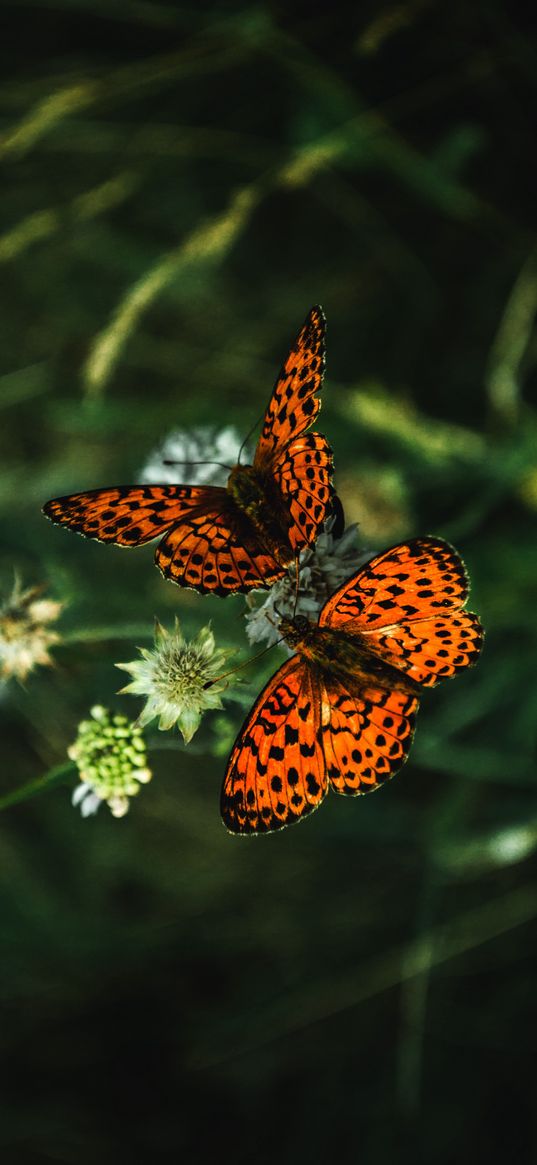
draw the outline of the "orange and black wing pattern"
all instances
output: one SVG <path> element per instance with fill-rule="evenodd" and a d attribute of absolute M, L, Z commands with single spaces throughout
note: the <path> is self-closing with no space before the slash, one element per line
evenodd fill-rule
<path fill-rule="evenodd" d="M 373 559 L 330 597 L 319 615 L 319 646 L 316 659 L 315 638 L 309 631 L 309 660 L 297 653 L 280 669 L 265 688 L 237 739 L 225 777 L 222 801 L 222 818 L 230 831 L 242 834 L 271 831 L 299 820 L 319 804 L 329 787 L 343 795 L 359 795 L 376 789 L 404 765 L 412 742 L 415 719 L 419 704 L 419 687 L 429 687 L 476 662 L 484 636 L 477 616 L 464 610 L 468 594 L 468 581 L 463 561 L 449 544 L 437 538 L 420 538 L 397 546 Z M 331 647 L 331 671 L 327 671 L 322 638 L 323 627 L 344 632 L 340 648 Z M 359 637 L 361 647 L 355 672 L 345 672 L 349 658 L 345 643 Z M 372 664 L 368 674 L 367 653 L 389 665 L 384 673 Z M 301 792 L 294 803 L 291 794 L 295 787 Z M 418 690 L 409 692 L 408 677 Z"/>
<path fill-rule="evenodd" d="M 278 378 L 264 418 L 262 431 L 254 457 L 254 468 L 273 477 L 289 510 L 292 521 L 287 535 L 294 555 L 314 543 L 320 527 L 331 510 L 333 455 L 326 438 L 320 434 L 307 432 L 318 414 L 321 404 L 318 394 L 322 386 L 325 367 L 325 318 L 321 308 L 315 305 L 310 311 L 291 348 Z"/>
<path fill-rule="evenodd" d="M 273 467 L 286 447 L 310 428 L 319 411 L 321 404 L 318 393 L 322 385 L 325 366 L 325 339 L 326 323 L 322 309 L 315 305 L 308 314 L 290 350 L 276 382 L 263 422 L 262 432 L 257 445 L 254 458 L 254 467 L 258 469 Z"/>
<path fill-rule="evenodd" d="M 64 526 L 86 537 L 121 546 L 137 546 L 145 544 L 179 523 L 188 521 L 192 514 L 211 507 L 215 511 L 226 502 L 226 491 L 217 487 L 170 485 L 139 485 L 97 489 L 54 499 L 43 505 L 43 512 L 53 522 Z"/>
<path fill-rule="evenodd" d="M 337 679 L 324 677 L 296 654 L 280 668 L 262 692 L 239 734 L 229 761 L 222 790 L 221 811 L 224 823 L 230 832 L 244 835 L 271 832 L 301 820 L 319 806 L 330 786 L 336 792 L 347 795 L 360 795 L 376 789 L 405 763 L 412 740 L 418 699 L 402 692 L 377 688 L 373 683 L 344 683 Z"/>
<path fill-rule="evenodd" d="M 269 587 L 285 573 L 285 569 L 257 537 L 249 524 L 227 499 L 225 494 L 220 511 L 202 510 L 191 514 L 188 519 L 170 529 L 158 546 L 155 555 L 155 562 L 164 577 L 174 582 L 191 587 L 205 593 L 213 593 L 222 597 L 232 593 L 243 593 L 255 588 Z"/>
<path fill-rule="evenodd" d="M 226 489 L 213 486 L 168 485 L 144 485 L 97 489 L 47 501 L 42 511 L 54 522 L 96 540 L 125 547 L 139 546 L 162 537 L 154 558 L 164 577 L 178 584 L 221 596 L 270 586 L 285 574 L 288 563 L 301 549 L 313 543 L 330 506 L 332 455 L 325 438 L 317 434 L 305 434 L 321 405 L 316 394 L 321 385 L 324 366 L 324 317 L 320 308 L 311 309 L 279 377 L 267 411 L 254 462 L 260 480 L 271 478 L 280 492 L 290 515 L 289 527 L 281 529 L 281 543 L 290 543 L 287 560 L 254 519 L 242 511 Z"/>
<path fill-rule="evenodd" d="M 426 536 L 398 545 L 375 557 L 329 599 L 320 613 L 319 624 L 363 636 L 368 648 L 385 662 L 396 668 L 424 687 L 430 687 L 475 663 L 482 649 L 483 631 L 476 615 L 464 609 L 468 596 L 468 578 L 464 564 L 455 550 L 446 541 Z"/>
<path fill-rule="evenodd" d="M 322 724 L 322 747 L 331 789 L 341 794 L 358 795 L 372 791 L 394 775 L 406 761 L 413 737 L 415 718 L 419 705 L 418 699 L 400 691 L 376 687 L 373 681 L 369 684 L 346 682 L 334 678 L 326 681 L 323 690 L 323 706 L 327 709 Z"/>
<path fill-rule="evenodd" d="M 330 447 L 324 436 L 310 432 L 298 438 L 286 449 L 274 471 L 274 477 L 287 505 L 292 520 L 288 532 L 289 541 L 294 555 L 315 542 L 320 528 L 331 511 L 333 496 L 331 482 L 333 461 Z"/>
<path fill-rule="evenodd" d="M 52 500 L 45 505 L 44 512 L 51 520 L 87 537 L 125 547 L 139 546 L 157 538 L 162 538 L 155 552 L 155 562 L 165 577 L 178 584 L 221 596 L 271 584 L 284 573 L 281 565 L 255 540 L 250 529 L 241 530 L 241 518 L 225 489 L 215 486 L 142 485 L 93 490 Z"/>
<path fill-rule="evenodd" d="M 231 833 L 250 834 L 271 832 L 298 821 L 317 809 L 328 789 L 326 767 L 318 733 L 321 711 L 318 687 L 309 666 L 297 654 L 280 667 L 261 693 L 240 732 L 230 756 L 221 794 L 221 812 L 224 823 Z"/>

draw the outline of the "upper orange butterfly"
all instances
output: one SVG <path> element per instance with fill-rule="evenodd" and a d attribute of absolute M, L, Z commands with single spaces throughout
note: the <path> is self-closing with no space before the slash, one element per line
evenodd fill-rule
<path fill-rule="evenodd" d="M 282 577 L 301 550 L 313 544 L 331 505 L 332 452 L 325 438 L 316 432 L 306 435 L 321 406 L 317 394 L 322 384 L 325 361 L 325 319 L 320 306 L 311 308 L 278 377 L 266 414 L 252 465 L 237 465 L 232 469 L 226 487 L 181 485 L 143 485 L 98 489 L 51 500 L 42 509 L 48 518 L 85 536 L 122 546 L 140 546 L 164 534 L 155 552 L 155 561 L 162 574 L 177 584 L 220 596 L 269 586 Z"/>

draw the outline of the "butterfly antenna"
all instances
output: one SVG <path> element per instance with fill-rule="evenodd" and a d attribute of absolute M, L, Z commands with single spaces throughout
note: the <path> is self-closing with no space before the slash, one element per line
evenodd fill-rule
<path fill-rule="evenodd" d="M 224 469 L 229 472 L 231 472 L 232 467 L 229 466 L 214 460 L 209 460 L 193 461 L 189 459 L 178 461 L 171 459 L 163 459 L 162 464 L 169 466 L 185 465 L 189 466 L 210 465 L 216 465 Z"/>
<path fill-rule="evenodd" d="M 268 646 L 254 656 L 226 672 L 203 684 L 204 690 L 208 689 L 216 683 L 242 670 L 263 656 L 275 646 L 284 641 L 284 637 L 280 637 L 275 643 Z M 271 619 L 267 616 L 272 624 L 276 626 Z"/>
<path fill-rule="evenodd" d="M 259 426 L 263 418 L 264 414 L 261 414 L 254 423 L 242 442 L 239 451 L 237 459 L 237 463 L 240 464 L 241 455 L 245 447 L 250 439 L 252 435 Z"/>

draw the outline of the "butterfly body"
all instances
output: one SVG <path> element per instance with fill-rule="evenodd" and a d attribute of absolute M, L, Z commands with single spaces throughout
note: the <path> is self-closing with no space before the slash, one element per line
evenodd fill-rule
<path fill-rule="evenodd" d="M 250 465 L 237 465 L 232 470 L 228 480 L 226 489 L 230 499 L 244 518 L 251 523 L 253 537 L 258 539 L 267 551 L 273 554 L 277 562 L 285 567 L 291 562 L 293 557 L 289 543 L 288 532 L 291 522 L 290 515 L 280 491 L 268 475 L 261 473 Z"/>
<path fill-rule="evenodd" d="M 282 368 L 268 404 L 252 465 L 237 465 L 232 469 L 226 486 L 153 484 L 104 488 L 53 499 L 45 504 L 42 511 L 54 522 L 92 539 L 125 547 L 141 546 L 159 537 L 154 562 L 166 579 L 201 592 L 224 596 L 270 586 L 279 579 L 304 548 L 312 546 L 332 504 L 332 453 L 323 435 L 308 432 L 320 408 L 318 393 L 323 379 L 325 322 L 321 308 L 311 308 Z"/>
<path fill-rule="evenodd" d="M 303 616 L 281 620 L 278 628 L 295 654 L 280 667 L 258 698 L 234 745 L 224 779 L 221 802 L 222 821 L 231 832 L 245 835 L 273 831 L 303 819 L 319 806 L 329 789 L 351 797 L 377 789 L 405 763 L 412 741 L 421 692 L 475 663 L 481 649 L 483 633 L 477 616 L 464 610 L 469 584 L 462 560 L 448 543 L 436 538 L 417 538 L 374 557 L 327 600 L 316 624 Z"/>
<path fill-rule="evenodd" d="M 328 682 L 338 679 L 354 687 L 373 682 L 379 687 L 389 691 L 396 687 L 409 694 L 419 695 L 422 691 L 420 685 L 404 675 L 372 650 L 370 641 L 366 635 L 322 627 L 303 616 L 281 620 L 279 630 L 289 646 L 294 647 L 297 653 Z"/>

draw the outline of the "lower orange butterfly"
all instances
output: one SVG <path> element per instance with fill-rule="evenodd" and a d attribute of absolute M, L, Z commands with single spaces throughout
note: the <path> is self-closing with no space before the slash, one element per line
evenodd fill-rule
<path fill-rule="evenodd" d="M 234 745 L 223 784 L 221 808 L 224 823 L 232 833 L 249 834 L 273 831 L 298 821 L 318 807 L 330 787 L 340 794 L 357 795 L 376 789 L 402 766 L 409 752 L 420 695 L 427 688 L 475 663 L 482 647 L 483 632 L 477 616 L 464 610 L 469 585 L 463 562 L 449 543 L 429 536 L 401 544 L 374 558 L 332 595 L 321 611 L 317 625 L 302 616 L 281 620 L 279 631 L 296 653 L 279 668 L 257 700 Z"/>
<path fill-rule="evenodd" d="M 224 595 L 266 587 L 283 577 L 302 549 L 312 545 L 332 503 L 332 454 L 325 437 L 317 433 L 307 433 L 320 409 L 318 394 L 324 374 L 325 320 L 321 307 L 312 307 L 290 350 L 270 399 L 252 464 L 232 467 L 227 487 L 159 484 L 102 488 L 47 501 L 42 510 L 49 519 L 89 538 L 126 547 L 140 546 L 161 537 L 154 558 L 165 578 L 203 593 Z"/>

